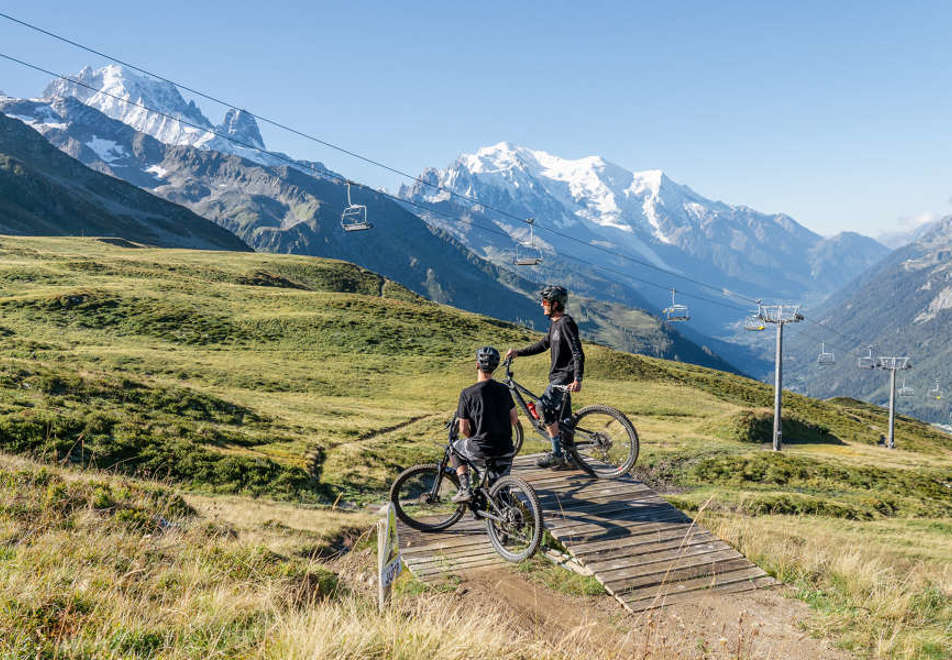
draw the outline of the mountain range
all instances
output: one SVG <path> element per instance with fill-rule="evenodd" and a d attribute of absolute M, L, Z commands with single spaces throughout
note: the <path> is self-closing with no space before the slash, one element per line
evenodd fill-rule
<path fill-rule="evenodd" d="M 658 309 L 671 302 L 670 288 L 685 289 L 684 294 L 718 298 L 722 288 L 742 294 L 725 298 L 734 304 L 753 298 L 819 301 L 884 257 L 890 250 L 871 238 L 848 232 L 824 239 L 783 213 L 772 214 L 708 199 L 658 170 L 632 172 L 596 156 L 568 160 L 540 151 L 504 142 L 463 155 L 444 169 L 426 169 L 414 185 L 401 188 L 400 197 L 437 211 L 423 214 L 427 221 L 453 234 L 473 251 L 502 267 L 512 268 L 516 245 L 528 241 L 528 225 L 519 219 L 536 218 L 534 239 L 545 259 L 537 271 L 544 276 L 570 277 L 575 285 L 590 293 L 612 296 L 593 275 L 593 264 L 623 287 L 648 299 Z M 719 305 L 698 301 L 692 318 L 703 333 L 731 339 L 740 317 L 727 315 Z M 658 268 L 675 272 L 696 281 L 715 284 L 714 289 L 664 274 Z M 464 222 L 447 221 L 446 216 L 463 217 Z M 565 255 L 573 255 L 590 263 L 578 263 Z M 478 200 L 476 206 L 463 196 Z"/>
<path fill-rule="evenodd" d="M 540 328 L 544 322 L 534 296 L 541 282 L 499 267 L 473 253 L 447 232 L 428 224 L 386 195 L 362 186 L 353 191 L 354 201 L 366 206 L 375 230 L 353 234 L 341 230 L 338 220 L 347 195 L 341 178 L 321 165 L 265 151 L 254 117 L 239 111 L 229 111 L 220 125 L 213 125 L 193 103 L 185 101 L 174 86 L 133 74 L 117 66 L 98 70 L 85 69 L 76 77 L 89 86 L 103 85 L 99 93 L 75 83 L 56 81 L 37 99 L 0 98 L 0 111 L 27 123 L 58 148 L 95 170 L 124 180 L 189 209 L 232 232 L 256 250 L 331 257 L 350 261 L 390 278 L 436 301 Z M 661 357 L 678 358 L 717 368 L 735 370 L 711 349 L 684 337 L 637 308 L 648 306 L 643 300 L 630 305 L 575 296 L 573 308 L 586 335 L 617 347 Z M 142 111 L 142 105 L 161 111 L 158 117 Z M 168 118 L 179 117 L 190 124 L 184 128 Z M 232 136 L 242 144 L 223 138 L 221 134 Z M 625 332 L 618 327 L 623 322 L 630 328 Z"/>

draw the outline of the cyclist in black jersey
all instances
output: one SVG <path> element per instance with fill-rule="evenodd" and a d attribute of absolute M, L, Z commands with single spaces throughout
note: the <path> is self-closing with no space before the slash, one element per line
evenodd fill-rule
<path fill-rule="evenodd" d="M 509 389 L 506 385 L 494 380 L 492 374 L 500 362 L 500 354 L 493 346 L 485 346 L 476 352 L 477 383 L 464 389 L 460 394 L 457 411 L 460 437 L 453 443 L 453 449 L 471 462 L 481 462 L 493 457 L 496 471 L 492 478 L 497 478 L 509 472 L 513 453 L 512 428 L 517 422 L 517 411 Z M 456 454 L 451 453 L 451 463 L 460 478 L 460 490 L 452 499 L 453 503 L 468 502 L 473 498 L 467 467 Z"/>
<path fill-rule="evenodd" d="M 580 392 L 584 370 L 584 356 L 577 326 L 572 317 L 565 313 L 568 291 L 562 286 L 548 285 L 541 292 L 541 302 L 545 315 L 550 318 L 550 326 L 547 335 L 540 341 L 521 349 L 509 349 L 506 355 L 507 359 L 538 354 L 547 350 L 551 351 L 550 381 L 541 399 L 543 417 L 552 445 L 552 452 L 538 460 L 539 467 L 550 467 L 557 470 L 572 467 L 566 460 L 559 425 L 558 414 L 566 397 L 565 406 L 571 410 L 570 392 Z M 567 390 L 553 387 L 555 385 L 567 386 Z"/>

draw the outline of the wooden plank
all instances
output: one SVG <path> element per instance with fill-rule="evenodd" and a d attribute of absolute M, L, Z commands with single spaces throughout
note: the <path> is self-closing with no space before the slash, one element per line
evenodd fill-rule
<path fill-rule="evenodd" d="M 459 558 L 488 555 L 496 552 L 488 543 L 485 547 L 470 547 L 446 551 L 439 550 L 432 552 L 413 555 L 401 554 L 405 559 L 420 562 L 426 562 L 440 559 L 451 560 Z"/>
<path fill-rule="evenodd" d="M 710 553 L 729 551 L 739 554 L 723 541 L 708 538 L 700 540 L 692 544 L 684 544 L 676 543 L 668 544 L 666 548 L 646 553 L 634 551 L 630 554 L 620 552 L 600 561 L 583 560 L 586 566 L 602 574 L 610 574 L 613 570 L 644 566 L 648 566 L 661 562 L 667 564 L 675 562 L 681 558 Z"/>
<path fill-rule="evenodd" d="M 567 521 L 561 524 L 557 522 L 546 526 L 552 534 L 559 537 L 574 538 L 578 539 L 587 535 L 610 531 L 619 532 L 611 537 L 619 536 L 635 535 L 672 525 L 689 525 L 690 521 L 677 514 L 667 514 L 669 515 L 644 516 L 632 515 L 619 518 L 606 524 L 591 523 L 580 521 Z"/>
<path fill-rule="evenodd" d="M 692 520 L 676 509 L 667 506 L 661 507 L 653 505 L 647 506 L 621 506 L 587 512 L 578 512 L 571 510 L 566 510 L 562 515 L 546 515 L 546 526 L 550 529 L 567 529 L 573 526 L 587 525 L 595 525 L 623 521 L 655 522 L 670 521 L 680 519 L 685 522 Z"/>
<path fill-rule="evenodd" d="M 669 502 L 650 492 L 630 492 L 627 491 L 589 497 L 540 497 L 540 503 L 544 511 L 554 511 L 593 508 L 624 502 L 652 502 L 659 505 L 672 506 Z"/>
<path fill-rule="evenodd" d="M 705 576 L 674 583 L 656 585 L 636 591 L 628 592 L 618 597 L 625 602 L 630 602 L 678 593 L 686 593 L 694 591 L 713 589 L 720 585 L 726 585 L 741 582 L 746 582 L 752 579 L 765 575 L 764 571 L 758 567 L 752 566 L 714 576 Z"/>
<path fill-rule="evenodd" d="M 620 601 L 628 610 L 635 613 L 651 609 L 660 608 L 696 600 L 709 593 L 725 594 L 740 593 L 773 586 L 775 582 L 772 577 L 767 576 L 758 578 L 753 578 L 747 581 L 724 585 L 714 589 L 675 594 L 670 594 L 633 601 Z"/>
<path fill-rule="evenodd" d="M 587 499 L 583 500 L 571 499 L 555 499 L 539 500 L 543 510 L 547 515 L 558 514 L 562 512 L 574 512 L 583 513 L 596 512 L 613 508 L 630 508 L 652 506 L 659 506 L 672 507 L 669 503 L 653 494 L 613 494 L 603 499 Z"/>
<path fill-rule="evenodd" d="M 564 492 L 580 492 L 610 489 L 608 488 L 642 490 L 648 488 L 645 484 L 631 480 L 605 480 L 593 478 L 583 474 L 565 473 L 553 473 L 549 475 L 527 476 L 522 473 L 517 473 L 535 488 L 551 492 L 559 491 Z"/>
<path fill-rule="evenodd" d="M 652 545 L 663 545 L 682 540 L 686 543 L 698 538 L 715 539 L 708 531 L 695 525 L 682 524 L 672 525 L 661 523 L 652 530 L 647 530 L 643 533 L 609 541 L 596 541 L 573 544 L 572 555 L 588 560 L 603 555 L 610 554 L 616 551 L 628 551 L 624 549 L 637 547 L 641 548 Z"/>
<path fill-rule="evenodd" d="M 617 594 L 660 584 L 682 584 L 686 579 L 701 578 L 707 576 L 714 577 L 750 567 L 750 561 L 737 553 L 732 559 L 709 560 L 705 555 L 690 558 L 696 560 L 692 563 L 657 565 L 648 570 L 633 569 L 629 571 L 620 571 L 613 575 L 597 574 L 604 580 L 603 584 Z"/>
<path fill-rule="evenodd" d="M 488 551 L 463 555 L 450 556 L 434 555 L 426 557 L 408 558 L 403 559 L 408 563 L 412 562 L 414 566 L 424 567 L 433 565 L 444 566 L 454 566 L 489 558 L 495 558 L 500 559 L 493 549 Z"/>

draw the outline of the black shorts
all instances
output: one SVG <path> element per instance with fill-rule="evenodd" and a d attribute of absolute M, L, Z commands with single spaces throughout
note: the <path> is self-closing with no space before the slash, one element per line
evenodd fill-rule
<path fill-rule="evenodd" d="M 571 395 L 567 390 L 553 387 L 554 383 L 550 383 L 544 391 L 540 400 L 543 420 L 547 426 L 559 420 L 559 413 L 562 409 L 563 401 L 565 405 L 566 415 L 570 414 L 571 408 Z"/>
<path fill-rule="evenodd" d="M 467 460 L 481 467 L 485 464 L 491 470 L 489 480 L 491 483 L 502 476 L 509 474 L 511 470 L 513 457 L 512 453 L 499 456 L 489 456 L 470 438 L 461 437 L 454 441 L 453 449 Z"/>

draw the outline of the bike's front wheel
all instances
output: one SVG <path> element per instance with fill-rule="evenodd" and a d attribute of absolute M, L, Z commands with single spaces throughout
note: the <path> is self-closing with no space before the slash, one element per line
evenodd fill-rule
<path fill-rule="evenodd" d="M 456 523 L 465 512 L 465 504 L 455 504 L 451 500 L 459 486 L 458 476 L 451 470 L 447 469 L 440 473 L 440 466 L 436 464 L 422 464 L 413 466 L 403 471 L 395 480 L 390 491 L 390 499 L 394 506 L 397 517 L 410 527 L 423 531 L 437 531 L 445 529 Z"/>
<path fill-rule="evenodd" d="M 497 480 L 489 490 L 490 500 L 487 504 L 489 513 L 496 518 L 487 518 L 487 530 L 491 543 L 499 555 L 508 561 L 519 562 L 532 556 L 538 550 L 542 537 L 542 520 L 541 507 L 537 495 L 532 487 L 522 479 L 511 475 L 507 475 Z"/>
<path fill-rule="evenodd" d="M 623 413 L 614 408 L 598 405 L 592 405 L 579 410 L 573 417 L 574 444 L 569 448 L 582 469 L 599 478 L 616 478 L 628 473 L 635 463 L 639 453 L 639 440 L 634 426 Z"/>

